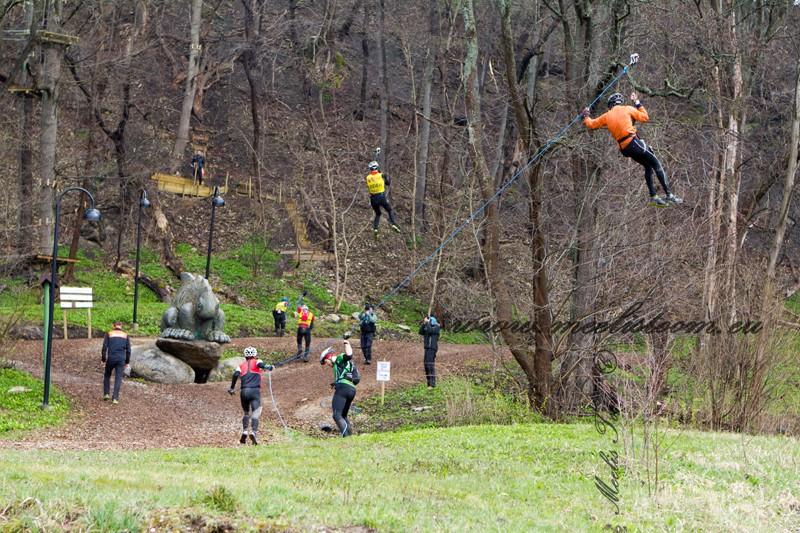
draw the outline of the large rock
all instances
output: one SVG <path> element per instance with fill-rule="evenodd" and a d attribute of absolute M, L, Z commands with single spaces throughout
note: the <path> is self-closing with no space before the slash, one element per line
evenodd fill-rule
<path fill-rule="evenodd" d="M 41 327 L 34 325 L 25 325 L 23 326 L 17 326 L 11 329 L 11 337 L 26 340 L 43 340 L 44 334 Z"/>
<path fill-rule="evenodd" d="M 337 314 L 329 314 L 324 317 L 324 320 L 334 323 L 338 323 L 342 320 L 340 316 Z"/>
<path fill-rule="evenodd" d="M 156 342 L 156 346 L 161 350 L 179 359 L 190 366 L 194 370 L 196 383 L 205 383 L 208 379 L 209 374 L 217 365 L 221 357 L 223 349 L 221 345 L 214 342 L 202 341 L 189 341 L 174 339 L 159 338 Z"/>
<path fill-rule="evenodd" d="M 132 376 L 160 383 L 170 384 L 193 383 L 195 379 L 195 374 L 191 367 L 177 358 L 163 352 L 152 345 L 133 346 L 130 360 Z"/>
<path fill-rule="evenodd" d="M 225 381 L 230 381 L 233 373 L 246 359 L 243 357 L 235 357 L 223 360 L 220 360 L 216 367 L 211 371 L 208 377 L 208 381 L 212 382 Z"/>

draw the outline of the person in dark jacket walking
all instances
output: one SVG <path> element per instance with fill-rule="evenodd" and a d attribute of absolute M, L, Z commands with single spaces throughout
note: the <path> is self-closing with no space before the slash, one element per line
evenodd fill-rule
<path fill-rule="evenodd" d="M 376 327 L 377 317 L 371 304 L 366 304 L 363 312 L 359 314 L 360 332 L 361 332 L 360 341 L 360 345 L 364 358 L 365 365 L 371 365 L 372 349 L 373 338 L 376 332 Z"/>
<path fill-rule="evenodd" d="M 105 334 L 101 351 L 101 361 L 105 364 L 103 384 L 104 395 L 103 398 L 105 402 L 112 398 L 112 404 L 118 404 L 121 385 L 124 371 L 130 367 L 131 346 L 129 337 L 122 329 L 122 323 L 118 321 L 114 321 L 112 329 Z M 113 371 L 115 376 L 113 396 L 109 397 L 110 387 L 110 378 Z"/>
<path fill-rule="evenodd" d="M 262 370 L 272 371 L 274 367 L 265 363 L 257 358 L 258 354 L 256 348 L 249 346 L 244 350 L 245 361 L 234 371 L 228 393 L 232 395 L 235 393 L 235 387 L 237 380 L 241 377 L 240 398 L 243 411 L 242 424 L 242 431 L 239 442 L 245 445 L 248 435 L 248 425 L 251 429 L 249 436 L 254 446 L 258 444 L 257 433 L 259 425 L 259 419 L 262 411 L 261 400 L 261 390 Z"/>
<path fill-rule="evenodd" d="M 436 384 L 435 367 L 435 360 L 438 349 L 438 341 L 441 328 L 435 317 L 428 315 L 423 321 L 420 327 L 419 334 L 424 336 L 424 366 L 428 388 L 434 388 Z"/>
<path fill-rule="evenodd" d="M 332 347 L 326 348 L 320 355 L 320 365 L 330 364 L 333 368 L 334 380 L 331 384 L 335 390 L 332 403 L 333 418 L 339 429 L 341 436 L 344 437 L 352 435 L 352 426 L 347 418 L 350 407 L 356 395 L 356 385 L 353 381 L 354 366 L 352 362 L 353 351 L 349 341 L 344 339 L 344 352 L 337 355 Z"/>

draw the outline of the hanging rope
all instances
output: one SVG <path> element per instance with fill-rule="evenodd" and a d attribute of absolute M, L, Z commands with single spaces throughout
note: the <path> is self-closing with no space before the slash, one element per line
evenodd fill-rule
<path fill-rule="evenodd" d="M 411 281 L 442 250 L 492 203 L 508 190 L 511 186 L 525 171 L 533 166 L 559 141 L 563 138 L 569 129 L 582 117 L 580 112 L 554 136 L 550 139 L 521 167 L 504 183 L 498 189 L 495 193 L 474 211 L 470 215 L 466 220 L 452 231 L 432 253 L 422 260 L 412 272 L 385 294 L 378 303 L 378 307 L 382 306 L 386 300 L 396 294 L 399 290 L 408 285 Z M 611 80 L 587 107 L 592 108 L 622 77 L 628 73 L 630 66 L 638 62 L 639 54 L 631 54 L 630 63 L 624 67 L 622 71 Z"/>

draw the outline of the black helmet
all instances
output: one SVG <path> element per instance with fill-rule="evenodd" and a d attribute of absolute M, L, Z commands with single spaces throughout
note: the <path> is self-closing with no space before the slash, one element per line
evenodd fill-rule
<path fill-rule="evenodd" d="M 607 101 L 607 105 L 609 109 L 617 105 L 622 105 L 624 101 L 623 95 L 619 93 L 615 93 L 610 95 Z"/>
<path fill-rule="evenodd" d="M 380 166 L 378 162 L 376 161 L 371 161 L 368 165 L 368 169 L 371 171 L 375 171 L 379 170 Z"/>

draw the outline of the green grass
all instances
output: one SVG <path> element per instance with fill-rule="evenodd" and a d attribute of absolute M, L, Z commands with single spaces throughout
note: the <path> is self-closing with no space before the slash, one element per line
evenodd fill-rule
<path fill-rule="evenodd" d="M 66 397 L 52 386 L 50 390 L 49 402 L 50 408 L 46 410 L 41 409 L 43 397 L 43 383 L 24 372 L 15 369 L 5 368 L 0 368 L 0 438 L 11 438 L 16 432 L 46 426 L 53 426 L 62 423 L 69 410 L 69 405 Z M 25 387 L 29 391 L 18 393 L 9 393 L 9 389 L 16 386 Z"/>
<path fill-rule="evenodd" d="M 359 426 L 364 431 L 384 431 L 480 424 L 509 424 L 540 421 L 539 417 L 529 409 L 525 398 L 517 393 L 509 393 L 498 387 L 493 387 L 487 382 L 478 382 L 473 378 L 451 376 L 438 381 L 437 387 L 431 390 L 423 383 L 386 392 L 383 406 L 379 394 L 357 403 L 363 412 Z"/>
<path fill-rule="evenodd" d="M 139 530 L 154 526 L 166 529 L 213 523 L 244 529 L 345 527 L 360 526 L 386 531 L 602 531 L 606 524 L 625 524 L 630 531 L 778 531 L 800 526 L 798 471 L 800 448 L 796 439 L 668 431 L 660 462 L 660 493 L 656 496 L 647 495 L 644 471 L 637 462 L 625 463 L 620 488 L 620 514 L 615 517 L 613 509 L 594 487 L 595 474 L 609 480 L 610 472 L 597 453 L 612 446 L 608 438 L 599 435 L 590 424 L 528 424 L 507 426 L 476 426 L 362 435 L 347 439 L 312 439 L 295 433 L 259 448 L 165 450 L 96 452 L 10 451 L 0 454 L 0 499 L 8 506 L 0 525 L 4 530 L 48 529 Z"/>

